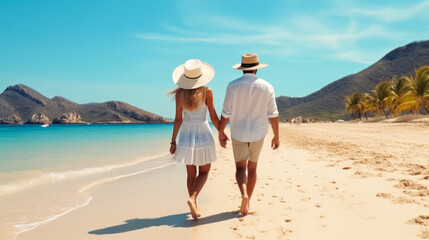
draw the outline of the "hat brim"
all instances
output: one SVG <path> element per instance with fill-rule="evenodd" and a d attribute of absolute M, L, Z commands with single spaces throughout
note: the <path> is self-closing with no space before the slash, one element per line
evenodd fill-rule
<path fill-rule="evenodd" d="M 242 68 L 241 63 L 237 64 L 232 67 L 237 70 L 255 70 L 267 67 L 269 65 L 267 64 L 261 63 L 255 66 L 251 67 L 243 67 Z"/>
<path fill-rule="evenodd" d="M 215 72 L 212 66 L 207 63 L 203 62 L 201 62 L 201 68 L 202 74 L 200 77 L 193 79 L 187 78 L 184 74 L 184 64 L 181 65 L 177 67 L 176 68 L 173 72 L 172 77 L 173 78 L 173 82 L 181 88 L 186 89 L 193 89 L 198 88 L 205 85 L 210 82 L 213 78 L 215 74 Z"/>

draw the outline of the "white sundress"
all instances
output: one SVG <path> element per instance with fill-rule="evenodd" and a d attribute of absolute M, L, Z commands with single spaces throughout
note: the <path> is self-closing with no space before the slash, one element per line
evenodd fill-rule
<path fill-rule="evenodd" d="M 182 118 L 183 120 L 180 132 L 178 145 L 174 157 L 175 161 L 189 165 L 199 166 L 208 164 L 216 160 L 216 152 L 213 134 L 206 118 L 207 107 L 204 103 L 198 109 L 191 111 L 183 109 L 183 113 Z"/>

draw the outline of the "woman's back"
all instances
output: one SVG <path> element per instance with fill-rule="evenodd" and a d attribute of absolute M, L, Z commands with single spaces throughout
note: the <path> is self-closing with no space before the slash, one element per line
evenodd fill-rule
<path fill-rule="evenodd" d="M 217 129 L 219 125 L 219 120 L 214 109 L 213 100 L 213 96 L 211 90 L 204 86 L 214 78 L 214 69 L 208 64 L 196 59 L 189 59 L 183 65 L 177 66 L 172 75 L 173 81 L 179 87 L 170 94 L 175 94 L 176 104 L 176 113 L 173 130 L 172 140 L 170 148 L 170 152 L 174 155 L 174 159 L 178 162 L 186 164 L 187 176 L 187 184 L 188 192 L 190 197 L 187 202 L 191 212 L 192 217 L 196 219 L 201 215 L 197 206 L 197 197 L 208 177 L 208 173 L 212 162 L 216 160 L 216 150 L 213 135 L 210 127 L 206 118 L 206 112 L 209 111 L 210 118 Z M 176 139 L 179 129 L 181 129 L 178 143 L 176 148 Z"/>
<path fill-rule="evenodd" d="M 200 122 L 203 123 L 207 121 L 206 117 L 207 109 L 207 105 L 205 104 L 201 104 L 198 108 L 192 111 L 189 111 L 185 109 L 183 109 L 183 122 L 191 122 L 196 123 Z"/>

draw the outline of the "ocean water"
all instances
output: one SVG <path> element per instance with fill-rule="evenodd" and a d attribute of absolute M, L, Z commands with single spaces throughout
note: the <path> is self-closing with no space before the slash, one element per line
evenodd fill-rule
<path fill-rule="evenodd" d="M 0 125 L 0 239 L 15 239 L 18 234 L 32 229 L 89 203 L 92 198 L 88 190 L 99 184 L 134 175 L 141 174 L 173 164 L 171 156 L 168 151 L 173 125 L 169 124 L 132 124 L 128 125 L 54 125 L 44 128 L 39 125 Z"/>

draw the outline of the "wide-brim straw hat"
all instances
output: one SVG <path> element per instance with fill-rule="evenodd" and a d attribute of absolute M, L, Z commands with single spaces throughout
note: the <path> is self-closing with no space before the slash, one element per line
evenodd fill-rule
<path fill-rule="evenodd" d="M 260 63 L 258 57 L 258 55 L 253 53 L 249 53 L 247 54 L 243 54 L 241 63 L 234 65 L 233 68 L 237 70 L 254 70 L 264 68 L 268 66 L 268 64 Z"/>
<path fill-rule="evenodd" d="M 186 89 L 194 89 L 203 86 L 208 83 L 214 78 L 215 72 L 212 66 L 207 63 L 203 62 L 198 59 L 189 59 L 183 64 L 175 68 L 172 75 L 173 82 L 181 88 Z"/>

